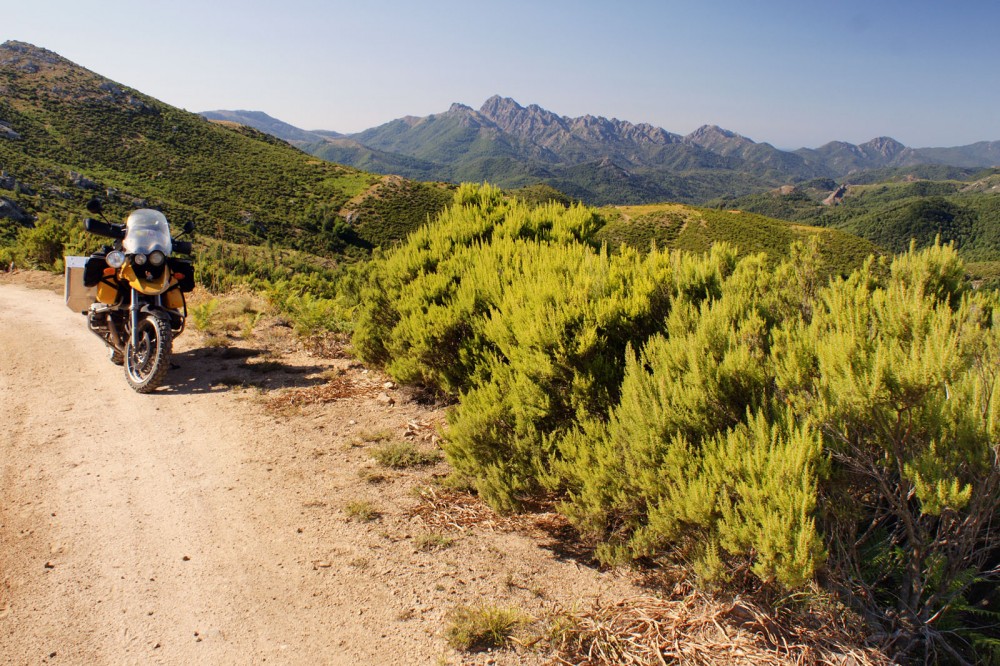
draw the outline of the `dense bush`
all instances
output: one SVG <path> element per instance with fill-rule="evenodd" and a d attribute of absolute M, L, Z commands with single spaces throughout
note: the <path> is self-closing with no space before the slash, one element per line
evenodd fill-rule
<path fill-rule="evenodd" d="M 561 509 L 581 531 L 602 544 L 597 553 L 605 560 L 681 560 L 716 585 L 751 579 L 780 591 L 821 584 L 866 616 L 897 656 L 986 659 L 997 642 L 995 578 L 1000 542 L 995 526 L 1000 492 L 997 439 L 1000 344 L 994 325 L 995 296 L 966 288 L 963 266 L 952 248 L 937 245 L 890 259 L 871 259 L 848 277 L 826 282 L 817 248 L 793 244 L 791 257 L 777 263 L 763 255 L 739 258 L 733 248 L 717 243 L 706 256 L 623 251 L 612 256 L 590 244 L 600 221 L 583 208 L 543 207 L 532 210 L 490 188 L 464 187 L 447 214 L 371 265 L 354 340 L 358 350 L 401 380 L 422 382 L 458 399 L 450 414 L 445 449 L 451 464 L 497 508 L 516 509 L 555 492 Z"/>
<path fill-rule="evenodd" d="M 57 271 L 63 271 L 63 256 L 68 255 L 87 255 L 102 245 L 103 240 L 84 231 L 82 221 L 74 217 L 61 220 L 43 215 L 33 227 L 17 228 L 11 235 L 11 239 L 4 247 L 0 247 L 0 269 L 5 269 L 11 265 L 16 268 L 39 269 Z"/>

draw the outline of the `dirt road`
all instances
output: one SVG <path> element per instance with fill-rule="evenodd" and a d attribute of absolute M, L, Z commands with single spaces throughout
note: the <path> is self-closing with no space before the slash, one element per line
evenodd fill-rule
<path fill-rule="evenodd" d="M 107 361 L 100 341 L 85 330 L 84 318 L 66 309 L 59 294 L 7 282 L 0 287 L 0 660 L 12 664 L 318 664 L 533 663 L 537 655 L 511 653 L 468 655 L 449 650 L 442 635 L 448 612 L 459 604 L 483 602 L 516 606 L 537 615 L 553 604 L 585 604 L 596 596 L 626 593 L 625 582 L 559 557 L 543 538 L 504 530 L 435 528 L 413 510 L 421 501 L 414 492 L 443 468 L 389 471 L 373 466 L 371 450 L 379 440 L 409 436 L 441 416 L 395 390 L 377 401 L 383 379 L 348 361 L 311 358 L 299 352 L 262 358 L 255 351 L 202 348 L 196 332 L 185 333 L 175 345 L 177 367 L 168 374 L 168 385 L 145 397 L 127 388 L 121 369 Z M 353 390 L 329 393 L 330 376 Z M 415 438 L 427 447 L 430 429 Z M 350 505 L 370 509 L 360 519 Z"/>

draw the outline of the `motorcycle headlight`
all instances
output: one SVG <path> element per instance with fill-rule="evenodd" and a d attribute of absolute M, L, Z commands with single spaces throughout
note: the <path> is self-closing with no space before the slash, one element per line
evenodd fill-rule
<path fill-rule="evenodd" d="M 125 262 L 125 253 L 116 250 L 108 253 L 105 258 L 107 265 L 116 269 L 121 267 Z"/>
<path fill-rule="evenodd" d="M 133 260 L 135 264 L 140 266 L 146 264 L 147 258 L 145 254 L 138 253 L 134 255 Z"/>
<path fill-rule="evenodd" d="M 164 261 L 165 257 L 164 253 L 158 250 L 154 250 L 149 256 L 148 259 L 150 264 L 157 267 L 162 265 Z"/>

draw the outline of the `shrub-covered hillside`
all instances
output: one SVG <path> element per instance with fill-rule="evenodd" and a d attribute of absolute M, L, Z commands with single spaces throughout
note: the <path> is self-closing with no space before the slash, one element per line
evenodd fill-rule
<path fill-rule="evenodd" d="M 817 243 L 794 242 L 787 257 L 740 253 L 724 242 L 703 254 L 624 248 L 612 255 L 594 241 L 604 222 L 593 209 L 552 205 L 533 208 L 505 198 L 494 188 L 463 186 L 452 209 L 367 267 L 353 342 L 358 352 L 402 381 L 419 382 L 454 398 L 444 449 L 458 476 L 499 509 L 517 510 L 554 500 L 603 560 L 682 564 L 706 586 L 770 590 L 787 600 L 827 597 L 855 611 L 896 658 L 985 662 L 997 655 L 1000 600 L 996 594 L 999 510 L 1000 339 L 995 324 L 996 296 L 969 289 L 956 251 L 939 245 L 889 258 L 870 257 L 843 277 L 826 280 Z"/>
<path fill-rule="evenodd" d="M 881 252 L 871 241 L 838 230 L 795 224 L 737 210 L 717 210 L 677 204 L 658 204 L 641 206 L 621 206 L 601 209 L 601 214 L 608 222 L 593 238 L 606 243 L 614 250 L 625 244 L 644 252 L 653 245 L 667 249 L 678 249 L 700 253 L 707 252 L 715 242 L 730 242 L 746 253 L 762 252 L 775 260 L 787 256 L 792 243 L 817 241 L 823 274 L 846 274 L 861 264 L 867 256 Z"/>
<path fill-rule="evenodd" d="M 81 213 L 86 200 L 95 195 L 108 196 L 111 215 L 118 218 L 137 206 L 161 207 L 171 220 L 195 220 L 200 232 L 240 243 L 277 245 L 321 254 L 358 253 L 400 238 L 450 201 L 452 195 L 444 186 L 393 181 L 386 187 L 384 178 L 315 159 L 270 136 L 245 127 L 214 124 L 90 72 L 50 52 L 22 43 L 8 42 L 0 47 L 0 226 L 9 237 L 14 226 L 30 226 L 33 218 Z"/>

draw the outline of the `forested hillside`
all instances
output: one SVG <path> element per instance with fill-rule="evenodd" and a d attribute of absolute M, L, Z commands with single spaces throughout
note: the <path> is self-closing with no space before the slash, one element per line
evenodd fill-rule
<path fill-rule="evenodd" d="M 713 201 L 709 204 L 722 209 L 736 208 L 776 218 L 842 230 L 867 239 L 890 252 L 905 251 L 912 239 L 920 247 L 928 247 L 939 237 L 943 243 L 953 243 L 960 254 L 967 260 L 970 273 L 995 287 L 1000 258 L 1000 176 L 996 169 L 983 170 L 927 168 L 915 172 L 894 170 L 873 174 L 871 178 L 839 188 L 833 181 L 816 181 L 792 188 L 744 197 L 729 197 Z"/>

